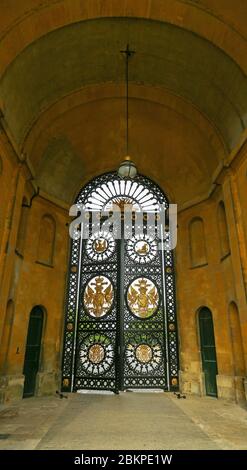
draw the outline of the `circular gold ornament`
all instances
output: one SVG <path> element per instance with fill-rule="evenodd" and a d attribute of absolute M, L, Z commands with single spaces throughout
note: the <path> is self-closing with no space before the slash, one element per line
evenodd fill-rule
<path fill-rule="evenodd" d="M 88 357 L 91 363 L 92 362 L 94 364 L 98 364 L 104 360 L 105 356 L 105 351 L 103 347 L 99 344 L 95 344 L 91 346 L 88 351 Z"/>
<path fill-rule="evenodd" d="M 127 247 L 127 252 L 129 257 L 134 261 L 140 264 L 145 264 L 150 262 L 154 260 L 157 255 L 158 251 L 157 241 L 146 234 L 139 234 L 128 240 Z"/>
<path fill-rule="evenodd" d="M 151 361 L 153 356 L 152 349 L 149 345 L 145 344 L 140 344 L 136 349 L 135 354 L 138 361 L 142 363 L 147 363 Z"/>
<path fill-rule="evenodd" d="M 97 231 L 91 235 L 86 244 L 86 253 L 89 258 L 94 261 L 104 261 L 113 255 L 115 248 L 115 241 L 112 234 L 110 232 L 102 231 Z"/>
<path fill-rule="evenodd" d="M 107 250 L 108 246 L 108 242 L 105 238 L 101 237 L 94 240 L 93 244 L 93 248 L 95 252 L 100 254 L 105 252 Z"/>
<path fill-rule="evenodd" d="M 150 250 L 150 246 L 149 243 L 144 240 L 140 240 L 136 242 L 134 248 L 135 252 L 140 256 L 144 256 L 148 254 Z"/>

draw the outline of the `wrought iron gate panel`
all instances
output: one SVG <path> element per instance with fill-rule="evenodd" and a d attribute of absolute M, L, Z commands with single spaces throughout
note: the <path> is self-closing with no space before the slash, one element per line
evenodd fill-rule
<path fill-rule="evenodd" d="M 178 353 L 173 252 L 168 250 L 170 233 L 166 231 L 165 249 L 160 249 L 160 233 L 157 225 L 154 237 L 147 236 L 146 223 L 149 216 L 148 211 L 144 215 L 144 229 L 143 234 L 136 235 L 134 231 L 134 219 L 130 222 L 128 239 L 114 240 L 112 236 L 101 231 L 92 234 L 92 213 L 95 207 L 107 208 L 111 202 L 124 198 L 139 207 L 147 208 L 152 197 L 159 204 L 168 204 L 163 192 L 148 179 L 139 175 L 134 181 L 121 181 L 114 172 L 97 178 L 86 186 L 78 196 L 77 203 L 83 203 L 91 213 L 89 238 L 85 240 L 80 239 L 72 241 L 64 340 L 64 347 L 62 377 L 62 391 L 85 389 L 105 389 L 115 391 L 130 388 L 162 388 L 166 390 L 178 390 Z"/>
<path fill-rule="evenodd" d="M 123 388 L 168 388 L 166 367 L 167 361 L 165 343 L 166 343 L 165 312 L 162 283 L 162 260 L 159 245 L 160 240 L 157 233 L 151 238 L 145 234 L 145 222 L 148 218 L 149 214 L 144 214 L 143 235 L 134 236 L 129 240 L 124 240 L 124 259 L 123 263 L 124 287 L 123 327 L 124 337 L 124 355 Z"/>
<path fill-rule="evenodd" d="M 65 391 L 72 390 L 73 388 L 73 377 L 74 355 L 75 333 L 77 321 L 77 310 L 78 292 L 79 274 L 81 243 L 81 238 L 72 241 L 71 246 L 68 279 L 68 287 L 66 303 L 66 313 L 65 318 L 64 339 L 63 356 L 62 371 L 62 384 L 61 389 Z"/>
<path fill-rule="evenodd" d="M 166 300 L 167 334 L 167 352 L 169 360 L 168 362 L 169 378 L 169 387 L 173 390 L 177 390 L 179 382 L 178 378 L 179 370 L 178 344 L 177 327 L 176 308 L 175 285 L 174 263 L 172 250 L 165 249 L 163 252 L 164 253 L 165 275 L 165 296 Z M 170 235 L 167 231 L 166 238 L 166 246 L 169 247 L 170 243 Z"/>
<path fill-rule="evenodd" d="M 90 223 L 89 239 L 83 241 L 81 256 L 81 268 L 79 298 L 79 309 L 77 323 L 77 334 L 75 352 L 74 387 L 74 391 L 81 389 L 105 389 L 114 391 L 118 391 L 117 378 L 118 353 L 117 346 L 118 324 L 118 265 L 117 242 L 110 235 L 100 231 L 92 234 L 93 227 Z M 92 248 L 96 244 L 104 243 L 107 239 L 107 249 L 105 250 L 103 245 L 98 247 L 98 252 Z"/>

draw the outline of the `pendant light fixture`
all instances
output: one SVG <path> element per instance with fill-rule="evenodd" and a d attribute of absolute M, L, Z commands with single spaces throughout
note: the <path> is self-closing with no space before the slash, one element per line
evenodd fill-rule
<path fill-rule="evenodd" d="M 137 169 L 135 164 L 131 159 L 129 155 L 129 111 L 128 104 L 129 92 L 128 88 L 129 80 L 129 58 L 133 55 L 135 51 L 131 51 L 129 47 L 129 44 L 127 44 L 126 50 L 122 50 L 121 53 L 125 54 L 126 62 L 126 156 L 123 161 L 120 165 L 118 171 L 118 175 L 122 178 L 134 178 L 137 174 Z"/>

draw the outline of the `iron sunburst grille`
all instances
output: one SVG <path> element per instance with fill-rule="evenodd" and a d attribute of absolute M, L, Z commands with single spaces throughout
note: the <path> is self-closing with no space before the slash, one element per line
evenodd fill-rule
<path fill-rule="evenodd" d="M 111 210 L 113 203 L 124 200 L 128 203 L 133 205 L 133 209 L 145 212 L 159 211 L 159 204 L 164 204 L 167 208 L 168 202 L 162 191 L 153 184 L 150 180 L 140 175 L 137 176 L 134 181 L 130 179 L 120 179 L 116 173 L 108 173 L 97 178 L 86 185 L 79 195 L 76 202 L 84 205 L 87 210 L 92 211 Z"/>

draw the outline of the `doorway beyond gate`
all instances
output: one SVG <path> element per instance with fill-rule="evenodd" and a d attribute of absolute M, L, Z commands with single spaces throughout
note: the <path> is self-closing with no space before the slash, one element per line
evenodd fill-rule
<path fill-rule="evenodd" d="M 88 184 L 79 195 L 76 202 L 87 208 L 87 223 L 82 226 L 80 236 L 72 240 L 65 331 L 62 387 L 64 391 L 74 391 L 82 389 L 96 389 L 117 391 L 132 388 L 162 388 L 166 390 L 178 390 L 178 357 L 174 275 L 172 251 L 164 247 L 164 242 L 160 230 L 165 231 L 166 247 L 169 247 L 169 226 L 163 228 L 158 222 L 158 209 L 161 204 L 169 205 L 162 191 L 155 184 L 145 177 L 138 175 L 135 180 L 121 179 L 114 172 L 97 178 Z M 95 229 L 95 211 L 109 211 L 110 215 L 116 206 L 122 210 L 125 203 L 131 207 L 127 238 L 125 232 L 121 231 L 121 237 L 116 239 L 112 229 L 105 231 L 104 224 L 107 218 L 104 214 L 97 222 L 97 229 Z M 135 220 L 138 213 L 142 214 L 142 231 L 137 234 L 135 230 Z M 148 221 L 152 215 L 155 221 L 155 229 L 151 236 L 147 229 Z"/>
<path fill-rule="evenodd" d="M 214 332 L 213 320 L 211 311 L 206 307 L 202 307 L 199 312 L 199 322 L 200 338 L 201 350 L 202 366 L 204 374 L 205 380 L 206 395 L 211 396 L 217 397 L 217 385 L 216 376 L 218 372 L 217 369 L 217 364 L 215 343 Z"/>
<path fill-rule="evenodd" d="M 37 373 L 39 369 L 39 365 L 41 344 L 42 333 L 43 327 L 43 311 L 41 307 L 37 306 L 32 309 L 30 314 L 27 337 L 25 357 L 24 364 L 23 373 L 25 377 L 24 385 L 24 389 L 23 396 L 24 398 L 33 396 L 35 394 L 36 378 Z"/>

